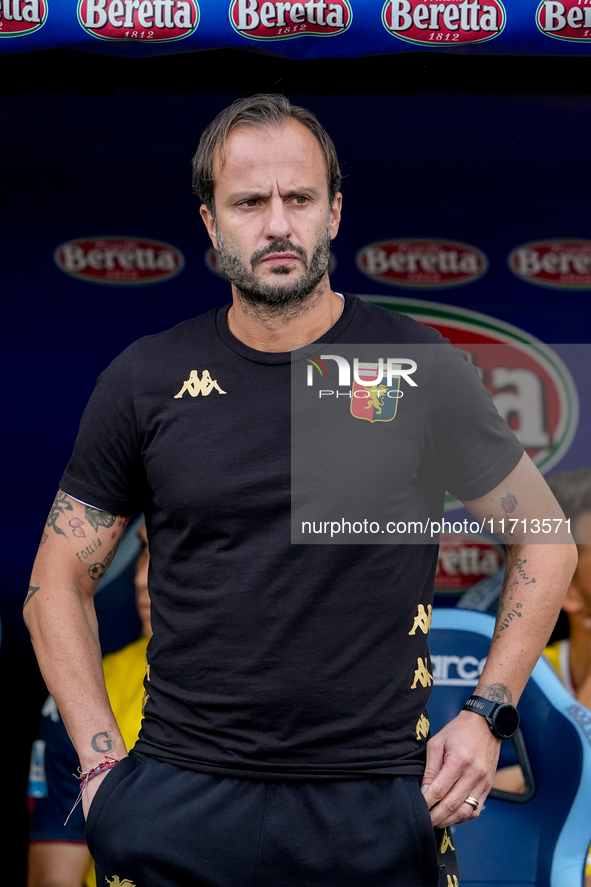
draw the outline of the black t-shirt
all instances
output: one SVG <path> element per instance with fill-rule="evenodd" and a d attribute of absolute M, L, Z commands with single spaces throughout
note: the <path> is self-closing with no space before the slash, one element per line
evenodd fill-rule
<path fill-rule="evenodd" d="M 291 354 L 255 352 L 232 336 L 227 327 L 225 307 L 134 343 L 101 375 L 83 418 L 73 455 L 60 484 L 71 496 L 111 513 L 130 514 L 141 507 L 146 515 L 151 557 L 149 580 L 154 634 L 148 649 L 149 672 L 144 722 L 136 749 L 162 759 L 207 772 L 282 778 L 323 778 L 375 773 L 421 774 L 426 736 L 426 705 L 432 684 L 427 645 L 428 618 L 438 546 L 425 544 L 291 544 L 290 472 L 291 462 L 290 414 Z M 322 347 L 377 342 L 433 346 L 433 359 L 425 364 L 413 422 L 406 423 L 402 446 L 400 417 L 384 423 L 352 422 L 379 432 L 379 452 L 404 466 L 404 480 L 420 498 L 424 465 L 437 474 L 440 488 L 466 500 L 480 497 L 499 484 L 519 462 L 523 449 L 497 412 L 474 369 L 432 329 L 349 296 L 339 321 L 321 338 Z M 470 422 L 458 405 L 470 402 Z M 349 410 L 346 396 L 333 401 Z M 433 515 L 432 493 L 426 510 Z"/>

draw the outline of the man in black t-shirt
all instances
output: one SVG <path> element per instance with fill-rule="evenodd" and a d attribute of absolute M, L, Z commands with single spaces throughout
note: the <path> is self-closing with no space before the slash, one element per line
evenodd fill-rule
<path fill-rule="evenodd" d="M 436 526 L 447 488 L 489 527 L 503 517 L 506 501 L 525 526 L 532 517 L 561 520 L 562 514 L 546 485 L 496 411 L 473 369 L 435 331 L 331 290 L 327 272 L 330 242 L 337 234 L 341 214 L 340 172 L 333 144 L 314 116 L 279 96 L 254 96 L 223 111 L 203 134 L 193 165 L 202 218 L 232 286 L 232 304 L 131 345 L 101 376 L 81 423 L 80 434 L 48 519 L 24 608 L 40 665 L 89 778 L 81 797 L 99 880 L 162 887 L 184 884 L 269 887 L 456 886 L 458 875 L 448 827 L 478 815 L 492 782 L 499 749 L 499 730 L 480 714 L 499 703 L 509 718 L 553 624 L 577 558 L 568 533 L 546 547 L 509 537 L 506 581 L 490 655 L 472 704 L 430 741 L 426 705 L 432 682 L 427 644 L 436 556 L 432 535 L 395 545 L 401 525 Z M 149 583 L 154 634 L 148 649 L 144 722 L 136 748 L 128 756 L 104 690 L 92 600 L 93 586 L 111 562 L 129 516 L 141 507 L 145 511 L 151 558 Z M 315 388 L 306 368 L 325 374 L 330 361 L 338 366 L 339 397 Z M 292 516 L 301 514 L 302 501 L 326 512 L 310 522 L 310 542 L 293 534 Z M 398 517 L 385 525 L 368 514 L 359 522 L 354 510 L 360 501 L 370 510 L 382 498 Z M 79 556 L 81 532 L 96 555 L 91 564 Z M 335 505 L 340 509 L 340 544 L 334 544 Z M 388 343 L 375 362 L 370 344 Z"/>

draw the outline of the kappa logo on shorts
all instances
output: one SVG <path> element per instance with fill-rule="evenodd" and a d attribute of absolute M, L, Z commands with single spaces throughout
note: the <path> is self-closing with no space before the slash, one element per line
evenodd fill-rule
<path fill-rule="evenodd" d="M 455 850 L 455 848 L 452 842 L 451 837 L 447 828 L 447 826 L 444 830 L 443 836 L 440 847 L 440 853 L 442 854 L 446 853 L 448 849 Z"/>
<path fill-rule="evenodd" d="M 207 396 L 215 389 L 219 394 L 223 395 L 227 393 L 220 386 L 216 380 L 212 379 L 209 371 L 204 368 L 201 379 L 197 370 L 191 370 L 190 374 L 188 379 L 184 381 L 180 391 L 173 396 L 176 399 L 182 398 L 185 392 L 188 392 L 191 397 L 196 397 L 200 394 L 203 396 Z"/>

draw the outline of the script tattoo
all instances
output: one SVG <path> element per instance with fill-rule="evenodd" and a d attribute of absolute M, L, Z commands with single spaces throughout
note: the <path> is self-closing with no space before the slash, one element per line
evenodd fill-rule
<path fill-rule="evenodd" d="M 116 520 L 116 516 L 104 511 L 103 511 L 87 506 L 85 508 L 85 518 L 97 533 L 100 527 L 107 528 L 112 527 Z"/>
<path fill-rule="evenodd" d="M 73 511 L 73 507 L 66 493 L 60 490 L 59 489 L 52 506 L 47 521 L 46 525 L 54 530 L 54 532 L 60 535 L 67 535 L 57 524 L 57 521 L 60 516 L 63 516 L 66 511 Z"/>
<path fill-rule="evenodd" d="M 527 559 L 523 558 L 518 558 L 515 562 L 514 567 L 520 575 L 520 579 L 521 578 L 525 580 L 525 585 L 535 584 L 536 580 L 528 575 L 525 568 L 525 564 L 527 564 Z"/>
<path fill-rule="evenodd" d="M 500 595 L 497 613 L 497 621 L 493 643 L 500 639 L 502 632 L 508 629 L 513 621 L 522 617 L 523 604 L 515 599 L 516 590 L 522 583 L 526 585 L 535 584 L 536 580 L 526 572 L 527 558 L 517 558 L 513 566 L 510 581 L 505 580 Z"/>
<path fill-rule="evenodd" d="M 113 742 L 107 730 L 96 734 L 91 739 L 91 746 L 94 751 L 102 754 L 113 750 Z"/>

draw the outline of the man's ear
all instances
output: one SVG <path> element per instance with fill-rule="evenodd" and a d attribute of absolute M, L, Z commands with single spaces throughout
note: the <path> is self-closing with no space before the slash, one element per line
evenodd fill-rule
<path fill-rule="evenodd" d="M 331 241 L 336 237 L 339 229 L 341 219 L 342 197 L 341 192 L 338 192 L 335 196 L 331 209 L 329 218 L 330 220 L 329 227 Z"/>
<path fill-rule="evenodd" d="M 215 219 L 213 213 L 209 210 L 205 204 L 202 204 L 200 208 L 200 214 L 213 245 L 216 250 L 218 249 L 216 233 L 216 228 Z"/>

